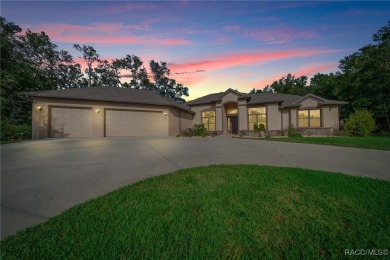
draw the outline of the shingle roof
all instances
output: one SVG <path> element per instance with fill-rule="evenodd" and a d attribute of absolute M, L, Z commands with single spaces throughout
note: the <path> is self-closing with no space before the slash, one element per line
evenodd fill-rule
<path fill-rule="evenodd" d="M 283 107 L 292 105 L 292 103 L 301 98 L 303 97 L 301 96 L 293 95 L 289 94 L 277 93 L 259 93 L 255 94 L 251 94 L 250 100 L 249 100 L 248 104 L 254 104 L 275 103 L 281 103 L 282 108 Z"/>
<path fill-rule="evenodd" d="M 89 100 L 98 101 L 102 101 L 126 103 L 136 104 L 140 104 L 159 105 L 175 107 L 184 110 L 188 112 L 194 113 L 187 105 L 176 102 L 164 97 L 159 95 L 152 91 L 146 90 L 123 88 L 99 87 L 92 87 L 88 88 L 79 88 L 60 90 L 37 91 L 20 93 L 22 95 L 33 97 L 58 98 L 65 99 Z"/>
<path fill-rule="evenodd" d="M 217 99 L 225 92 L 218 92 L 220 93 L 215 93 L 207 95 L 191 101 L 185 103 L 188 105 L 193 105 L 206 104 L 218 101 L 221 99 Z"/>
<path fill-rule="evenodd" d="M 343 105 L 349 103 L 342 101 L 329 100 L 310 94 L 303 96 L 279 93 L 274 93 L 268 92 L 266 93 L 248 94 L 238 92 L 236 93 L 240 93 L 242 98 L 246 98 L 248 100 L 247 104 L 250 105 L 258 104 L 275 103 L 279 103 L 281 107 L 301 107 L 300 101 L 310 96 L 319 100 L 319 105 Z M 191 101 L 186 103 L 186 104 L 190 106 L 211 103 L 221 101 L 224 94 L 230 90 L 230 88 L 228 91 L 211 94 Z"/>

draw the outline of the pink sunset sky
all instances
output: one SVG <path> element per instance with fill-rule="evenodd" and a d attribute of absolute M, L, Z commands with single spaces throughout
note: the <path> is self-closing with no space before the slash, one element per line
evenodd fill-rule
<path fill-rule="evenodd" d="M 156 61 L 166 61 L 171 71 L 171 77 L 189 88 L 189 100 L 208 94 L 223 91 L 230 87 L 246 93 L 253 88 L 262 88 L 289 73 L 298 77 L 304 75 L 310 77 L 317 73 L 337 72 L 339 60 L 371 42 L 372 34 L 385 25 L 390 15 L 390 2 L 255 2 L 251 1 L 227 2 L 179 1 L 181 2 L 163 1 L 128 2 L 82 1 L 62 2 L 2 1 L 2 15 L 9 21 L 36 32 L 43 31 L 47 33 L 53 42 L 73 55 L 76 62 L 80 62 L 79 55 L 71 46 L 76 43 L 93 46 L 103 59 L 121 58 L 129 54 L 139 56 L 146 65 L 152 58 Z"/>

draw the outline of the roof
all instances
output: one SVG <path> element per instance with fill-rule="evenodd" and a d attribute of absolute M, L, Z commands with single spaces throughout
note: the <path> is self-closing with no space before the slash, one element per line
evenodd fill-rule
<path fill-rule="evenodd" d="M 19 95 L 24 95 L 30 97 L 58 98 L 63 99 L 91 100 L 95 101 L 118 102 L 122 103 L 139 104 L 160 105 L 165 106 L 169 106 L 184 110 L 191 113 L 195 113 L 186 104 L 182 104 L 169 99 L 149 90 L 112 87 L 92 87 L 88 88 L 77 88 L 61 90 L 36 91 L 19 93 Z"/>
<path fill-rule="evenodd" d="M 191 101 L 185 103 L 190 106 L 193 105 L 195 105 L 206 104 L 215 102 L 220 101 L 222 100 L 223 96 L 229 92 L 232 92 L 238 95 L 240 99 L 241 98 L 250 98 L 251 95 L 249 94 L 243 93 L 233 89 L 229 88 L 229 89 L 223 92 L 215 93 L 207 95 Z"/>
<path fill-rule="evenodd" d="M 272 103 L 278 103 L 282 107 L 301 107 L 301 101 L 309 97 L 319 100 L 319 105 L 343 105 L 349 103 L 344 101 L 328 100 L 318 96 L 311 94 L 305 96 L 301 96 L 288 94 L 267 92 L 266 93 L 248 94 L 243 93 L 230 89 L 226 90 L 228 91 L 211 94 L 191 101 L 186 103 L 187 105 L 192 106 L 196 105 L 207 104 L 221 101 L 223 96 L 228 92 L 233 92 L 239 95 L 239 98 L 247 98 L 247 105 L 261 104 Z"/>

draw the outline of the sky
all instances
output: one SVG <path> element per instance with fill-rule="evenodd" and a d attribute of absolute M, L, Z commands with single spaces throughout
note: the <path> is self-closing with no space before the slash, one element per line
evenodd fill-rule
<path fill-rule="evenodd" d="M 150 60 L 167 62 L 171 72 L 170 77 L 189 88 L 189 97 L 185 100 L 191 100 L 207 94 L 225 91 L 229 88 L 248 93 L 252 88 L 261 89 L 289 73 L 298 77 L 304 75 L 310 78 L 317 73 L 329 73 L 338 71 L 339 60 L 357 51 L 360 47 L 372 43 L 372 35 L 385 25 L 390 18 L 390 2 L 363 2 L 309 1 L 295 2 L 279 1 L 275 2 L 261 1 L 146 1 L 139 2 L 113 1 L 1 1 L 1 15 L 8 21 L 35 32 L 45 31 L 59 48 L 69 51 L 74 57 L 76 62 L 82 63 L 79 53 L 72 47 L 74 43 L 94 46 L 101 58 L 109 60 L 124 57 L 128 54 L 139 56 L 146 66 Z"/>

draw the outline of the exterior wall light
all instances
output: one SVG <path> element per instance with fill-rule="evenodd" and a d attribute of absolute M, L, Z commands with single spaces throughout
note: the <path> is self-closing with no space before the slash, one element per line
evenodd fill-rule
<path fill-rule="evenodd" d="M 43 109 L 42 106 L 38 106 L 37 109 L 41 111 Z"/>
<path fill-rule="evenodd" d="M 167 116 L 167 113 L 165 111 L 164 115 Z"/>
<path fill-rule="evenodd" d="M 98 109 L 95 110 L 97 114 L 98 113 L 101 111 Z"/>

